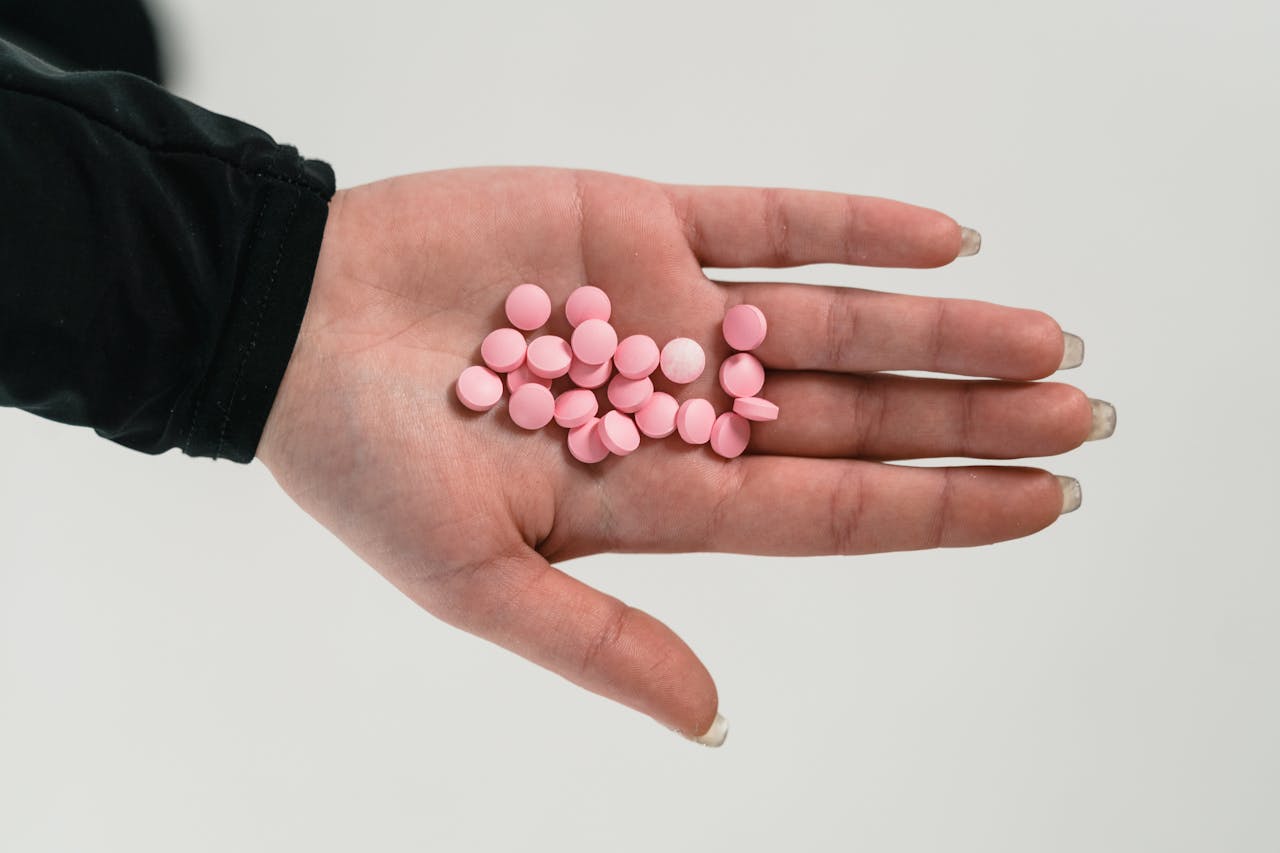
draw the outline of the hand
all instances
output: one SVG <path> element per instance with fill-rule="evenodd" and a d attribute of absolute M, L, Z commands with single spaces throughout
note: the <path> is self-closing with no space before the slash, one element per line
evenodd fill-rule
<path fill-rule="evenodd" d="M 997 459 L 1058 454 L 1079 445 L 1092 431 L 1091 401 L 1070 385 L 1024 382 L 1056 371 L 1065 356 L 1062 329 L 1044 313 L 971 302 L 782 283 L 720 284 L 705 278 L 703 267 L 783 267 L 822 262 L 927 268 L 951 262 L 961 250 L 962 229 L 944 214 L 887 200 L 817 192 L 663 185 L 609 174 L 551 169 L 449 170 L 392 179 L 340 192 L 333 201 L 302 330 L 257 455 L 295 501 L 423 608 L 457 627 L 490 639 L 590 690 L 630 706 L 691 737 L 707 733 L 717 718 L 717 688 L 696 655 L 663 623 L 560 572 L 550 562 L 601 552 L 715 551 L 778 555 L 841 554 L 985 544 L 1034 533 L 1060 516 L 1068 489 L 1046 471 L 1008 467 L 912 468 L 878 461 L 930 457 Z M 745 301 L 761 307 L 769 321 L 768 337 L 756 353 L 769 370 L 764 394 L 782 407 L 778 421 L 754 425 L 748 454 L 730 462 L 672 437 L 590 467 L 571 459 L 558 426 L 531 433 L 512 425 L 502 404 L 482 416 L 460 406 L 452 385 L 490 330 L 506 324 L 502 307 L 509 290 L 527 280 L 543 286 L 553 299 L 552 332 L 568 336 L 562 306 L 571 289 L 591 282 L 610 294 L 618 335 L 691 336 L 707 348 L 708 370 L 675 397 L 706 396 L 725 411 L 714 370 L 728 352 L 718 328 L 727 307 Z M 918 379 L 879 372 L 921 370 L 1016 381 Z"/>

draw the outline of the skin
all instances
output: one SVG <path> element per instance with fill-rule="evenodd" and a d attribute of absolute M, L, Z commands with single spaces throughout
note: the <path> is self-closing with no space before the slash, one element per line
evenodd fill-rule
<path fill-rule="evenodd" d="M 703 267 L 789 267 L 813 262 L 927 268 L 950 263 L 960 250 L 960 226 L 941 213 L 888 200 L 809 191 L 664 185 L 607 173 L 506 167 L 422 173 L 344 190 L 334 196 L 301 334 L 257 452 L 288 495 L 409 597 L 434 615 L 691 736 L 708 730 L 719 705 L 713 679 L 692 651 L 662 622 L 563 573 L 551 563 L 594 553 L 710 551 L 779 555 L 842 554 L 987 544 L 1037 532 L 1058 518 L 1063 497 L 1057 480 L 1044 470 L 1010 467 L 918 468 L 883 461 L 931 457 L 998 459 L 1059 454 L 1080 445 L 1091 428 L 1087 396 L 1067 384 L 1029 382 L 1054 372 L 1064 352 L 1061 328 L 1044 313 L 981 303 L 782 283 L 721 284 L 706 278 Z M 722 412 L 729 404 L 716 386 L 715 367 L 730 352 L 718 329 L 726 308 L 744 301 L 759 306 L 769 320 L 769 335 L 756 353 L 769 371 L 764 394 L 782 407 L 779 421 L 754 425 L 748 454 L 730 461 L 672 438 L 644 442 L 637 453 L 589 467 L 569 457 L 561 427 L 527 433 L 510 422 L 503 403 L 487 414 L 470 413 L 455 398 L 453 382 L 478 356 L 483 335 L 504 324 L 505 295 L 526 280 L 540 284 L 552 297 L 551 333 L 569 336 L 562 306 L 571 289 L 589 282 L 607 290 L 618 335 L 690 336 L 707 348 L 709 369 L 690 387 L 655 383 L 679 398 L 704 395 Z M 987 379 L 915 379 L 881 372 L 923 370 Z"/>

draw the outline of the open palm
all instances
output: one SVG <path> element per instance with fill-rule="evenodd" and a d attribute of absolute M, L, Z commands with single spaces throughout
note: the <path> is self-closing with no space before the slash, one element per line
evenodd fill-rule
<path fill-rule="evenodd" d="M 661 622 L 558 571 L 550 562 L 605 551 L 721 551 L 779 555 L 836 554 L 983 544 L 1029 534 L 1051 523 L 1069 502 L 1071 485 L 1040 470 L 1006 467 L 915 468 L 882 461 L 929 457 L 1013 458 L 1061 453 L 1097 433 L 1091 401 L 1070 385 L 1026 382 L 1057 370 L 1065 355 L 1063 331 L 1043 313 L 979 303 L 780 283 L 720 284 L 706 278 L 703 267 L 783 267 L 822 262 L 920 268 L 948 263 L 962 250 L 960 226 L 940 213 L 887 200 L 814 192 L 664 185 L 592 171 L 512 168 L 429 172 L 345 190 L 334 198 L 302 332 L 257 453 L 293 499 L 412 599 L 450 623 L 498 643 L 590 690 L 620 701 L 689 736 L 723 737 L 714 682 L 691 650 Z M 701 395 L 726 410 L 713 369 L 728 352 L 718 328 L 727 306 L 757 304 L 769 319 L 769 335 L 756 353 L 769 371 L 764 395 L 782 408 L 778 421 L 754 425 L 748 454 L 731 461 L 673 438 L 643 442 L 639 452 L 588 466 L 569 456 L 562 428 L 525 432 L 509 421 L 503 404 L 480 416 L 457 403 L 452 384 L 488 332 L 505 324 L 503 302 L 512 287 L 528 280 L 545 288 L 556 306 L 549 331 L 568 337 L 562 307 L 570 290 L 590 282 L 610 294 L 617 333 L 694 338 L 708 351 L 708 371 L 690 387 L 667 387 L 678 399 Z M 1016 381 L 918 379 L 881 372 L 921 370 Z"/>

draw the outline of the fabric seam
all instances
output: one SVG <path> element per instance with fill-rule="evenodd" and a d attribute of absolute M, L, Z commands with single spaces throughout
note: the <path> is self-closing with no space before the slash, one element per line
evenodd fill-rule
<path fill-rule="evenodd" d="M 220 458 L 225 443 L 226 433 L 229 428 L 239 386 L 245 370 L 256 346 L 261 323 L 270 307 L 286 245 L 300 206 L 300 196 L 295 194 L 286 224 L 283 230 L 277 254 L 263 298 L 262 305 L 250 331 L 250 338 L 233 382 L 213 459 Z"/>
<path fill-rule="evenodd" d="M 203 366 L 203 375 L 194 393 L 194 405 L 182 450 L 189 455 L 199 414 L 208 384 L 208 375 L 216 360 L 216 356 Z M 258 242 L 260 227 L 271 197 L 269 188 L 264 188 L 264 195 L 258 209 L 245 251 L 245 270 L 250 265 L 250 260 Z M 220 339 L 215 345 L 214 354 L 222 343 Z"/>

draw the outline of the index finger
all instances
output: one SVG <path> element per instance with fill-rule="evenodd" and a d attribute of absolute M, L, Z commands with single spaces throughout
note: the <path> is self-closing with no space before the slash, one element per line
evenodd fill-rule
<path fill-rule="evenodd" d="M 936 267 L 977 252 L 982 240 L 976 231 L 959 226 L 951 217 L 937 211 L 888 199 L 811 190 L 709 186 L 667 185 L 663 187 L 684 227 L 689 246 L 703 267 L 786 267 L 817 263 L 834 263 L 886 267 Z"/>

